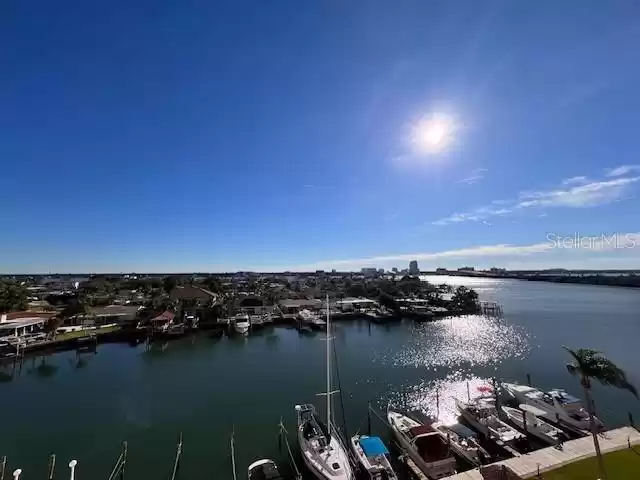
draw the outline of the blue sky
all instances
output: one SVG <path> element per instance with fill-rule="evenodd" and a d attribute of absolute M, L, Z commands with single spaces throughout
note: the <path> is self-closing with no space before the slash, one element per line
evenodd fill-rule
<path fill-rule="evenodd" d="M 638 232 L 640 69 L 636 47 L 640 42 L 637 2 L 387 1 L 161 1 L 7 1 L 0 8 L 0 157 L 2 165 L 0 272 L 255 270 L 315 268 L 405 267 L 411 257 L 419 260 L 423 268 L 496 265 L 512 268 L 640 268 L 639 248 L 612 248 L 608 242 L 595 242 L 595 248 L 551 248 L 548 235 L 587 237 Z"/>

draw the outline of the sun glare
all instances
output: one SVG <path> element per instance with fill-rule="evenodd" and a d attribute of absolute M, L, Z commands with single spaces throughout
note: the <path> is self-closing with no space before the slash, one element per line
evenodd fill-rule
<path fill-rule="evenodd" d="M 453 142 L 456 129 L 455 124 L 452 118 L 448 116 L 440 114 L 433 114 L 423 118 L 414 126 L 413 137 L 413 143 L 415 148 L 422 153 L 438 153 L 446 149 Z"/>

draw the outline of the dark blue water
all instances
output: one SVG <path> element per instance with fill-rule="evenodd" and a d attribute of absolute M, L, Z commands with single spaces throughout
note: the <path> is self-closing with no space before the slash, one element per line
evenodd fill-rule
<path fill-rule="evenodd" d="M 273 328 L 247 338 L 212 340 L 205 336 L 172 342 L 163 349 L 112 344 L 99 346 L 97 354 L 78 357 L 74 351 L 27 359 L 19 366 L 4 365 L 0 385 L 0 411 L 2 415 L 1 455 L 8 455 L 8 471 L 21 467 L 25 478 L 45 477 L 49 453 L 57 453 L 59 477 L 65 478 L 69 459 L 78 459 L 77 478 L 106 478 L 124 440 L 129 442 L 128 478 L 170 478 L 177 439 L 182 432 L 185 444 L 180 478 L 200 479 L 231 478 L 229 438 L 234 429 L 239 477 L 245 477 L 247 464 L 259 457 L 280 457 L 277 437 L 279 420 L 293 430 L 295 403 L 312 402 L 323 412 L 324 399 L 315 395 L 324 390 L 325 342 L 322 335 L 301 336 L 293 329 Z M 480 317 L 451 318 L 428 324 L 403 323 L 389 327 L 372 325 L 364 321 L 336 322 L 335 338 L 347 429 L 365 429 L 367 401 L 383 411 L 390 404 L 421 406 L 434 411 L 438 391 L 441 417 L 453 415 L 452 396 L 465 397 L 468 383 L 471 392 L 490 378 L 525 381 L 527 372 L 542 388 L 562 387 L 579 394 L 579 383 L 564 370 L 567 356 L 560 346 L 598 348 L 628 372 L 630 379 L 640 386 L 640 291 L 625 289 L 501 280 L 435 277 L 435 282 L 464 283 L 478 290 L 482 299 L 500 301 L 505 311 L 503 322 Z M 625 422 L 629 410 L 640 416 L 639 403 L 629 393 L 595 386 L 595 398 L 600 416 L 612 427 Z M 385 433 L 374 418 L 373 429 Z M 335 406 L 341 421 L 338 397 Z"/>

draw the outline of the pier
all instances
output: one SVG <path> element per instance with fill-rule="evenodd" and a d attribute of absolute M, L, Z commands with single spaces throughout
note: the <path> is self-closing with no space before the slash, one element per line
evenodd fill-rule
<path fill-rule="evenodd" d="M 518 457 L 505 460 L 489 465 L 448 477 L 447 480 L 486 480 L 492 472 L 496 472 L 495 478 L 502 478 L 497 472 L 504 471 L 512 474 L 503 478 L 516 479 L 540 478 L 539 475 L 558 468 L 573 462 L 594 456 L 595 452 L 592 437 L 588 436 L 563 443 L 562 448 L 548 447 L 525 454 Z M 628 426 L 602 433 L 599 437 L 600 447 L 603 454 L 628 448 L 640 444 L 640 432 L 634 428 Z"/>

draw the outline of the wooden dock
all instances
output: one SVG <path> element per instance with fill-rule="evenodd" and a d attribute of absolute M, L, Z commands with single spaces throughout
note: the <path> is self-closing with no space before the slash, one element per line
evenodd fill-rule
<path fill-rule="evenodd" d="M 536 477 L 540 473 L 556 469 L 562 466 L 575 461 L 590 457 L 595 455 L 592 436 L 564 442 L 562 450 L 552 446 L 493 464 L 490 467 L 504 465 L 523 479 Z M 640 445 L 640 432 L 632 427 L 625 427 L 608 431 L 599 436 L 602 454 L 627 448 L 631 445 Z M 470 471 L 461 473 L 448 477 L 447 480 L 484 480 L 478 468 Z"/>

